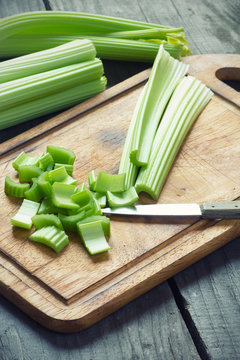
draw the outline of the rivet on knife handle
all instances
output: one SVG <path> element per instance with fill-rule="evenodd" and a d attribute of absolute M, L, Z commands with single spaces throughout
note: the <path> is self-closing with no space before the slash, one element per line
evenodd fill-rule
<path fill-rule="evenodd" d="M 240 217 L 240 201 L 230 201 L 228 202 L 207 203 L 200 205 L 200 206 L 203 218 L 214 219 L 239 219 Z"/>

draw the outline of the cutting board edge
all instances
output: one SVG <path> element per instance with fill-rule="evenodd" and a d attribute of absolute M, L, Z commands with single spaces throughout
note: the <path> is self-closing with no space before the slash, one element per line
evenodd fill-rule
<path fill-rule="evenodd" d="M 202 232 L 197 232 L 195 236 L 186 240 L 195 244 L 195 248 L 188 254 L 184 256 L 185 244 L 184 238 L 179 238 L 179 244 L 169 253 L 160 256 L 165 267 L 160 267 L 161 263 L 157 257 L 158 253 L 154 254 L 154 259 L 148 257 L 148 262 L 143 268 L 137 269 L 129 276 L 124 277 L 124 273 L 119 275 L 123 278 L 101 291 L 101 287 L 96 295 L 85 301 L 88 304 L 92 302 L 93 308 L 82 316 L 80 316 L 83 303 L 77 300 L 74 307 L 63 304 L 59 307 L 59 300 L 57 305 L 40 294 L 39 290 L 26 284 L 18 274 L 20 270 L 10 262 L 3 266 L 0 272 L 0 293 L 37 322 L 43 326 L 51 330 L 63 333 L 71 333 L 83 330 L 93 325 L 97 322 L 109 315 L 136 298 L 145 293 L 209 254 L 236 238 L 236 230 L 240 235 L 240 221 L 224 220 L 218 223 L 216 229 L 216 225 L 210 226 L 213 237 L 208 242 L 208 247 L 205 246 L 205 236 L 209 237 L 209 227 L 206 227 Z M 43 301 L 43 308 L 37 304 L 40 296 Z M 18 291 L 19 286 L 24 289 L 21 296 Z M 148 266 L 154 269 L 150 276 Z M 176 248 L 179 255 L 177 259 L 175 257 Z M 104 303 L 99 306 L 99 299 Z M 170 262 L 173 255 L 174 261 Z M 7 269 L 9 264 L 12 269 Z M 40 286 L 36 281 L 36 287 Z"/>

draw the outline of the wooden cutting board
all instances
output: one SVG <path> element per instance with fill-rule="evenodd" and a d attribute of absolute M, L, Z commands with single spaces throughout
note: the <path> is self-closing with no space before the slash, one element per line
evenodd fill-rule
<path fill-rule="evenodd" d="M 126 133 L 138 96 L 151 71 L 146 70 L 97 96 L 0 145 L 0 174 L 1 218 L 0 241 L 0 293 L 45 327 L 61 332 L 74 332 L 88 327 L 130 301 L 226 243 L 240 235 L 240 220 L 183 222 L 167 223 L 154 219 L 129 219 L 116 218 L 111 220 L 111 236 L 109 240 L 111 247 L 109 253 L 91 257 L 86 252 L 77 237 L 70 236 L 70 243 L 64 251 L 58 255 L 42 245 L 28 241 L 29 231 L 11 227 L 9 220 L 19 207 L 21 200 L 12 199 L 4 194 L 4 179 L 7 174 L 14 179 L 15 173 L 10 164 L 22 150 L 33 156 L 45 151 L 47 143 L 68 147 L 77 154 L 74 175 L 81 182 L 86 182 L 88 174 L 92 169 L 113 173 L 117 172 Z M 179 153 L 159 199 L 161 203 L 207 202 L 238 199 L 240 192 L 240 109 L 215 94 L 212 99 L 195 123 Z M 189 73 L 204 81 L 214 89 L 239 105 L 240 94 L 215 77 L 216 70 L 222 80 L 239 77 L 240 55 L 200 55 L 188 57 L 182 61 L 190 63 Z M 143 194 L 141 201 L 145 203 L 153 201 Z"/>

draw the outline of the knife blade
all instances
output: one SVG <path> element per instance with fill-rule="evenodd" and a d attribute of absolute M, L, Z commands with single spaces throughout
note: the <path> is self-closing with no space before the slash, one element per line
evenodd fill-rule
<path fill-rule="evenodd" d="M 196 219 L 204 218 L 205 219 L 240 219 L 240 201 L 230 201 L 226 202 L 221 202 L 197 204 L 196 203 L 174 204 L 157 204 L 137 205 L 129 207 L 107 208 L 102 208 L 102 214 L 110 216 L 114 215 L 123 216 L 144 216 L 170 218 L 174 217 L 183 219 L 188 217 Z"/>

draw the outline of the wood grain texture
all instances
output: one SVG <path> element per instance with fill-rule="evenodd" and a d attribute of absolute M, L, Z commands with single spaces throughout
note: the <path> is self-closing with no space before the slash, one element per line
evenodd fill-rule
<path fill-rule="evenodd" d="M 98 106 L 93 106 L 101 96 L 88 100 L 89 110 L 81 116 L 73 117 L 74 112 L 78 115 L 80 105 L 64 113 L 63 117 L 70 119 L 55 127 L 61 116 L 48 122 L 49 130 L 40 134 L 37 127 L 35 133 L 36 137 L 2 156 L 0 165 L 1 169 L 1 197 L 4 203 L 0 211 L 4 226 L 0 229 L 1 250 L 20 266 L 21 275 L 11 279 L 7 273 L 7 260 L 5 259 L 1 275 L 3 292 L 8 288 L 7 295 L 35 319 L 51 329 L 67 332 L 80 330 L 89 326 L 119 307 L 235 237 L 239 230 L 240 224 L 236 221 L 227 221 L 214 224 L 203 221 L 195 223 L 164 223 L 160 221 L 141 219 L 137 220 L 115 219 L 111 220 L 111 249 L 108 254 L 91 257 L 82 249 L 77 236 L 71 238 L 69 246 L 58 256 L 49 249 L 26 240 L 31 232 L 25 230 L 12 228 L 8 220 L 16 211 L 20 202 L 5 196 L 3 192 L 3 184 L 6 174 L 13 178 L 15 173 L 10 164 L 18 152 L 23 151 L 34 156 L 45 151 L 47 143 L 70 147 L 77 155 L 74 176 L 80 183 L 85 182 L 91 169 L 113 173 L 117 172 L 123 144 L 132 114 L 138 97 L 146 77 L 146 71 L 138 76 L 128 80 L 123 87 L 131 90 L 120 92 L 119 96 L 111 96 L 117 91 L 113 88 L 107 91 L 108 100 Z M 221 99 L 215 96 L 198 118 L 182 148 L 160 196 L 159 201 L 164 203 L 179 202 L 207 202 L 236 199 L 240 192 L 240 186 L 235 179 L 240 177 L 237 154 L 240 150 L 239 117 L 239 112 L 230 110 Z M 239 57 L 232 54 L 229 58 L 229 67 Z M 219 131 L 219 123 L 225 124 L 224 137 Z M 1 146 L 3 148 L 11 148 L 11 140 Z M 13 275 L 17 269 L 13 264 L 9 264 Z M 30 283 L 24 287 L 29 275 Z M 25 281 L 18 281 L 24 274 Z"/>

